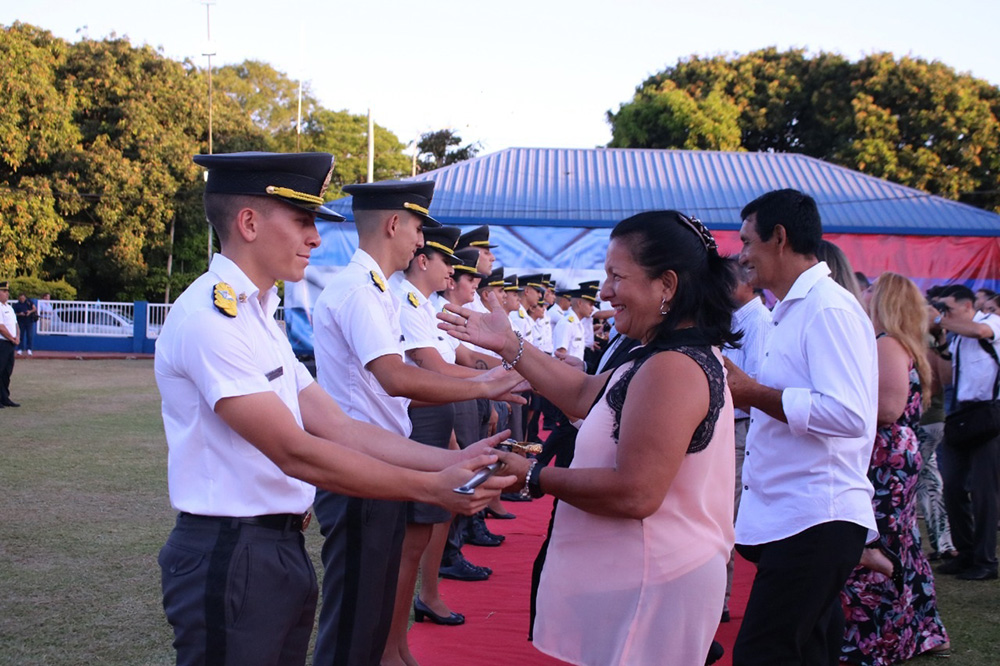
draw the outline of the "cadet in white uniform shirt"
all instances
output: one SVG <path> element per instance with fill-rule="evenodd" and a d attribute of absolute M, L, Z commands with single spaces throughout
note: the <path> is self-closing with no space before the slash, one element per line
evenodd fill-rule
<path fill-rule="evenodd" d="M 563 358 L 569 356 L 583 361 L 586 347 L 586 335 L 583 320 L 591 316 L 596 300 L 589 290 L 577 289 L 566 293 L 571 297 L 571 306 L 569 312 L 556 323 L 553 333 L 553 342 L 554 352 L 557 357 Z"/>
<path fill-rule="evenodd" d="M 479 261 L 477 265 L 478 272 L 489 276 L 494 269 L 495 256 L 491 249 L 498 247 L 489 241 L 489 225 L 481 225 L 461 235 L 456 247 L 456 252 L 469 248 L 475 248 L 479 253 Z M 469 307 L 479 312 L 488 312 L 486 308 L 478 291 Z"/>
<path fill-rule="evenodd" d="M 333 276 L 316 303 L 314 322 L 318 382 L 353 416 L 382 425 L 406 437 L 411 433 L 407 408 L 410 399 L 439 403 L 484 396 L 504 396 L 519 381 L 515 372 L 498 379 L 460 379 L 405 364 L 398 303 L 388 287 L 388 277 L 406 268 L 423 243 L 422 226 L 440 226 L 428 213 L 434 181 L 382 182 L 345 186 L 344 192 L 353 196 L 352 205 L 360 243 L 348 266 Z M 314 506 L 325 540 L 322 554 L 325 572 L 314 663 L 318 666 L 345 664 L 359 666 L 380 664 L 391 623 L 405 523 L 404 503 L 396 501 L 380 501 L 320 491 Z"/>
<path fill-rule="evenodd" d="M 292 665 L 305 663 L 317 599 L 316 578 L 301 535 L 316 485 L 352 495 L 437 502 L 466 512 L 476 510 L 499 491 L 486 491 L 463 507 L 452 489 L 492 456 L 482 456 L 456 467 L 444 468 L 461 460 L 461 455 L 421 447 L 401 437 L 347 417 L 294 357 L 289 342 L 272 317 L 278 305 L 276 280 L 302 280 L 310 253 L 320 242 L 314 218 L 340 222 L 344 218 L 324 207 L 322 197 L 332 171 L 333 156 L 322 153 L 292 154 L 242 153 L 195 157 L 208 171 L 204 208 L 223 246 L 208 270 L 179 297 L 167 317 L 156 346 L 155 370 L 168 446 L 168 476 L 171 505 L 181 512 L 160 557 L 164 610 L 174 632 L 178 664 Z"/>
<path fill-rule="evenodd" d="M 743 473 L 743 492 L 736 527 L 736 551 L 757 565 L 757 572 L 733 654 L 734 666 L 786 664 L 838 664 L 844 629 L 844 617 L 839 595 L 846 580 L 860 560 L 865 544 L 878 537 L 872 504 L 873 488 L 867 477 L 876 427 L 878 371 L 873 326 L 857 299 L 830 278 L 827 266 L 814 256 L 823 232 L 816 201 L 796 190 L 779 190 L 764 195 L 743 208 L 741 263 L 747 267 L 752 285 L 771 290 L 779 300 L 773 311 L 774 325 L 756 381 L 727 360 L 726 365 L 735 405 L 752 408 Z"/>

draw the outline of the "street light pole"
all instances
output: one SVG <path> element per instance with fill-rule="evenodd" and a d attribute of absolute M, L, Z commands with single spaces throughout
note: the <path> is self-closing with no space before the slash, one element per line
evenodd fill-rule
<path fill-rule="evenodd" d="M 210 7 L 215 3 L 207 0 L 203 3 L 206 7 L 206 21 L 207 35 L 206 52 L 202 54 L 208 57 L 208 101 L 209 105 L 208 116 L 208 154 L 213 155 L 213 94 L 212 71 L 212 57 L 215 53 L 211 42 L 210 19 Z M 211 225 L 209 223 L 208 228 L 207 257 L 210 265 L 213 253 L 213 234 Z M 205 175 L 207 180 L 207 171 Z"/>

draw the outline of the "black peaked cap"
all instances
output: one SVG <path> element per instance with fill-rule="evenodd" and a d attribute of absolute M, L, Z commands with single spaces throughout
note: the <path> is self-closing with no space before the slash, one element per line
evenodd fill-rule
<path fill-rule="evenodd" d="M 276 198 L 288 204 L 313 213 L 323 220 L 341 222 L 345 220 L 343 216 L 326 207 L 323 197 L 332 175 L 334 159 L 329 153 L 287 153 L 239 152 L 208 155 L 197 155 L 193 157 L 194 162 L 208 170 L 205 194 L 228 194 L 262 196 Z"/>
<path fill-rule="evenodd" d="M 429 208 L 433 197 L 434 181 L 389 181 L 347 185 L 342 190 L 353 197 L 352 206 L 353 211 L 366 210 L 406 210 L 422 218 L 425 227 L 440 227 L 440 223 L 429 214 Z"/>

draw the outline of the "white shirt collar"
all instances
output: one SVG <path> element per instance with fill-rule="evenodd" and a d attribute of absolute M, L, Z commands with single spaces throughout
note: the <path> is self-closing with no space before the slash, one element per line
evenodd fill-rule
<path fill-rule="evenodd" d="M 383 272 L 381 268 L 375 260 L 365 251 L 359 247 L 355 252 L 351 259 L 351 262 L 359 264 L 368 270 L 373 271 L 385 281 L 387 277 Z"/>
<path fill-rule="evenodd" d="M 280 303 L 276 286 L 273 286 L 260 297 L 258 288 L 238 265 L 231 259 L 220 253 L 216 253 L 212 259 L 209 270 L 215 274 L 232 287 L 240 302 L 247 302 L 254 298 L 260 299 L 262 309 L 271 317 L 275 313 Z"/>
<path fill-rule="evenodd" d="M 786 295 L 785 298 L 778 302 L 772 311 L 775 321 L 779 321 L 787 308 L 787 304 L 805 297 L 818 282 L 831 274 L 828 265 L 821 261 L 804 271 L 798 276 Z"/>

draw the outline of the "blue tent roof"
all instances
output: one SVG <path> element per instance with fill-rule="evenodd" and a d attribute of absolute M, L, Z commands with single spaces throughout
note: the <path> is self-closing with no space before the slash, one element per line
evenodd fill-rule
<path fill-rule="evenodd" d="M 609 228 L 638 211 L 672 208 L 697 216 L 713 229 L 739 229 L 742 206 L 772 189 L 791 187 L 812 195 L 819 204 L 825 231 L 836 233 L 971 236 L 1000 236 L 1000 215 L 935 196 L 800 154 L 630 149 L 567 149 L 511 148 L 417 176 L 415 180 L 436 180 L 432 212 L 435 218 L 450 225 L 544 226 L 549 227 Z M 329 206 L 351 218 L 349 197 L 332 202 Z"/>

